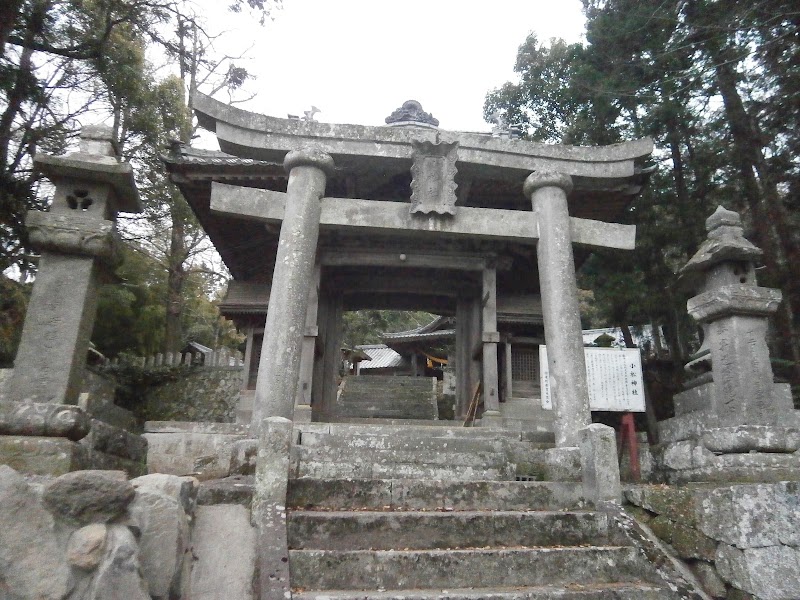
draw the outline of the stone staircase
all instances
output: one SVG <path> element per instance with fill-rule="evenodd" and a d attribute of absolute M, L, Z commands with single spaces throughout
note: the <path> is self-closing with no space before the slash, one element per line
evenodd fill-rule
<path fill-rule="evenodd" d="M 353 376 L 345 379 L 344 388 L 336 403 L 333 416 L 334 420 L 346 420 L 353 418 L 408 419 L 414 420 L 436 419 L 438 415 L 435 394 L 436 378 L 396 376 Z"/>
<path fill-rule="evenodd" d="M 513 600 L 595 600 L 599 599 L 644 600 L 681 597 L 668 589 L 639 549 L 617 526 L 607 513 L 585 509 L 580 484 L 548 481 L 516 481 L 516 465 L 508 461 L 509 449 L 524 442 L 518 433 L 480 429 L 390 425 L 378 426 L 315 423 L 303 425 L 293 452 L 289 496 L 288 536 L 293 597 L 297 600 Z M 525 456 L 531 461 L 543 453 L 537 447 Z"/>

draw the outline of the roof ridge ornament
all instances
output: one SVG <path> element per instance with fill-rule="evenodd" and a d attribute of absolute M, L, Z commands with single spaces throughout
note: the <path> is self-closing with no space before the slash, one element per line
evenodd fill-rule
<path fill-rule="evenodd" d="M 430 127 L 435 128 L 439 126 L 439 120 L 433 117 L 431 114 L 424 111 L 420 102 L 412 99 L 404 102 L 401 107 L 392 112 L 385 120 L 386 124 L 394 127 L 401 126 L 413 126 Z"/>

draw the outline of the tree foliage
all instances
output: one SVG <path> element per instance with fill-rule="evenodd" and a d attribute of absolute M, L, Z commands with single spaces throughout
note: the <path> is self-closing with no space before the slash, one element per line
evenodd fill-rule
<path fill-rule="evenodd" d="M 382 334 L 407 331 L 429 323 L 436 317 L 429 313 L 416 311 L 378 310 L 358 310 L 344 313 L 343 322 L 343 344 L 350 347 L 365 344 L 375 344 L 382 343 Z"/>
<path fill-rule="evenodd" d="M 684 361 L 692 335 L 685 314 L 686 293 L 676 287 L 676 274 L 705 236 L 704 220 L 719 203 L 742 213 L 751 239 L 764 250 L 765 268 L 759 272 L 760 284 L 784 288 L 785 299 L 777 319 L 777 352 L 793 361 L 795 382 L 800 381 L 800 353 L 797 310 L 800 305 L 800 257 L 798 253 L 798 196 L 800 180 L 798 117 L 800 105 L 800 14 L 795 3 L 778 0 L 692 0 L 670 3 L 653 0 L 583 0 L 587 23 L 586 44 L 568 44 L 557 39 L 545 44 L 532 35 L 521 45 L 515 68 L 520 81 L 505 85 L 486 96 L 485 115 L 504 110 L 508 121 L 522 124 L 531 139 L 578 144 L 605 144 L 651 135 L 656 142 L 655 163 L 658 168 L 645 192 L 635 201 L 625 219 L 638 226 L 638 244 L 635 253 L 597 253 L 583 268 L 584 282 L 595 288 L 595 296 L 609 325 L 654 323 L 665 327 L 675 362 Z"/>
<path fill-rule="evenodd" d="M 164 146 L 174 138 L 187 143 L 192 138 L 191 90 L 199 88 L 207 94 L 239 90 L 250 76 L 233 57 L 217 55 L 213 49 L 214 34 L 208 32 L 201 16 L 202 5 L 188 0 L 19 0 L 3 3 L 0 13 L 0 272 L 10 272 L 25 282 L 35 274 L 35 258 L 26 236 L 24 217 L 27 210 L 47 210 L 52 189 L 32 168 L 32 156 L 38 152 L 60 154 L 69 150 L 80 125 L 104 120 L 113 124 L 116 140 L 124 158 L 133 162 L 145 211 L 140 217 L 120 221 L 123 237 L 132 244 L 130 269 L 137 270 L 142 262 L 159 275 L 145 294 L 132 285 L 104 290 L 106 306 L 99 334 L 114 354 L 122 342 L 102 333 L 114 334 L 112 323 L 128 323 L 134 330 L 129 349 L 176 350 L 183 344 L 186 330 L 197 334 L 199 325 L 190 319 L 190 314 L 207 321 L 210 315 L 192 308 L 193 295 L 206 286 L 208 278 L 223 275 L 202 254 L 210 246 L 185 201 L 167 179 L 158 157 Z M 229 9 L 266 20 L 281 0 L 235 0 Z M 164 64 L 151 65 L 147 56 L 162 56 Z M 162 331 L 153 330 L 157 321 Z"/>

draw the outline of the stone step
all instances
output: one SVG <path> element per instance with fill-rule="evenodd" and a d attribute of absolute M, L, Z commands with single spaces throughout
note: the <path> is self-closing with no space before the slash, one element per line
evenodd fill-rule
<path fill-rule="evenodd" d="M 369 395 L 373 397 L 380 397 L 384 394 L 387 401 L 392 401 L 395 397 L 403 395 L 410 397 L 422 397 L 433 398 L 433 387 L 429 381 L 423 386 L 391 385 L 368 385 L 348 383 L 342 392 L 341 398 L 361 396 Z"/>
<path fill-rule="evenodd" d="M 347 386 L 355 385 L 384 387 L 390 385 L 414 387 L 426 387 L 431 390 L 431 377 L 416 377 L 397 375 L 355 375 L 357 376 L 347 378 Z"/>
<path fill-rule="evenodd" d="M 366 548 L 374 550 L 400 550 L 448 549 L 483 547 L 499 548 L 543 546 L 575 546 L 583 544 L 609 544 L 607 515 L 595 512 L 560 512 L 478 511 L 446 512 L 414 511 L 395 512 L 359 511 L 348 512 L 332 511 L 301 511 L 290 512 L 288 524 L 289 547 L 294 549 L 355 550 Z"/>
<path fill-rule="evenodd" d="M 624 583 L 596 583 L 588 585 L 570 584 L 566 587 L 558 586 L 515 587 L 509 588 L 463 588 L 398 590 L 380 591 L 374 590 L 364 591 L 342 590 L 309 591 L 295 592 L 292 596 L 294 600 L 658 600 L 673 599 L 674 595 L 659 587 L 643 582 Z"/>
<path fill-rule="evenodd" d="M 328 414 L 325 419 L 326 424 L 353 424 L 374 426 L 395 425 L 393 426 L 408 425 L 421 425 L 427 427 L 460 427 L 464 425 L 459 421 L 431 419 L 394 419 L 372 418 L 343 417 Z"/>
<path fill-rule="evenodd" d="M 347 417 L 364 418 L 370 418 L 372 417 L 394 419 L 428 419 L 434 416 L 432 409 L 428 407 L 424 409 L 409 407 L 411 408 L 387 408 L 383 406 L 365 405 L 361 407 L 349 405 L 351 406 L 340 406 L 336 407 L 335 411 L 339 418 Z"/>
<path fill-rule="evenodd" d="M 306 479 L 289 479 L 287 503 L 290 509 L 317 509 L 336 511 L 367 510 L 418 510 L 483 511 L 499 509 L 521 511 L 551 511 L 580 509 L 584 504 L 581 485 L 577 483 L 496 481 L 442 481 L 418 479 L 405 480 L 395 479 Z M 253 487 L 253 476 L 237 476 L 200 482 L 197 504 L 237 504 L 250 505 Z"/>
<path fill-rule="evenodd" d="M 432 409 L 432 398 L 421 398 L 417 395 L 411 394 L 394 395 L 390 398 L 384 399 L 377 397 L 377 394 L 370 392 L 371 393 L 362 395 L 343 397 L 337 404 L 339 408 L 354 406 L 360 407 L 365 406 L 374 406 L 383 408 L 402 409 L 410 407 Z M 392 392 L 386 391 L 387 394 Z"/>
<path fill-rule="evenodd" d="M 321 590 L 336 589 L 398 589 L 466 587 L 523 586 L 608 583 L 613 582 L 634 582 L 639 580 L 638 549 L 626 546 L 593 546 L 589 547 L 545 548 L 379 551 L 289 550 L 292 569 L 292 585 L 297 588 Z"/>
<path fill-rule="evenodd" d="M 371 381 L 373 377 L 363 378 L 351 378 L 347 379 L 344 385 L 344 391 L 357 391 L 368 390 L 372 391 L 389 390 L 425 392 L 432 394 L 434 387 L 431 378 L 421 378 L 407 377 L 387 378 L 380 381 Z"/>
<path fill-rule="evenodd" d="M 505 439 L 527 439 L 519 432 L 507 431 L 476 427 L 465 427 L 461 424 L 450 421 L 427 421 L 423 423 L 412 420 L 381 423 L 373 420 L 368 420 L 361 423 L 357 422 L 353 423 L 302 423 L 295 426 L 302 434 L 308 432 L 327 433 L 349 437 L 357 435 L 369 435 L 378 436 L 382 435 L 427 437 L 434 435 L 438 437 L 455 437 Z"/>
<path fill-rule="evenodd" d="M 471 451 L 449 450 L 441 445 L 419 450 L 412 448 L 406 450 L 395 447 L 381 448 L 359 447 L 354 448 L 317 446 L 311 447 L 300 445 L 292 448 L 293 458 L 299 461 L 331 462 L 340 463 L 407 464 L 495 467 L 503 466 L 508 462 L 504 451 L 491 449 Z"/>
<path fill-rule="evenodd" d="M 296 508 L 313 507 L 332 510 L 382 509 L 386 508 L 406 510 L 437 510 L 442 509 L 458 511 L 495 510 L 555 510 L 578 508 L 584 503 L 581 484 L 577 483 L 513 481 L 449 481 L 418 479 L 360 479 L 352 480 L 331 478 L 333 479 L 290 479 L 288 491 L 288 506 Z"/>
<path fill-rule="evenodd" d="M 438 410 L 434 396 L 434 383 L 431 378 L 399 377 L 352 377 L 347 379 L 342 393 L 332 411 L 339 419 L 356 418 L 423 419 L 437 418 Z"/>
<path fill-rule="evenodd" d="M 378 479 L 441 479 L 461 481 L 501 481 L 513 479 L 515 475 L 514 465 L 492 466 L 443 465 L 393 462 L 387 463 L 318 461 L 308 460 L 300 460 L 293 464 L 290 476 L 297 478 L 329 479 L 334 478 Z"/>
<path fill-rule="evenodd" d="M 489 438 L 451 437 L 440 436 L 435 432 L 427 432 L 423 435 L 409 435 L 405 436 L 389 435 L 355 435 L 346 437 L 338 435 L 312 432 L 300 434 L 300 445 L 304 447 L 315 448 L 321 447 L 353 450 L 357 449 L 392 450 L 427 452 L 433 451 L 470 453 L 477 452 L 495 452 L 502 453 L 506 451 L 507 442 L 503 439 Z M 541 454 L 544 450 L 534 449 L 530 451 Z M 521 449 L 520 454 L 527 457 L 525 450 Z"/>

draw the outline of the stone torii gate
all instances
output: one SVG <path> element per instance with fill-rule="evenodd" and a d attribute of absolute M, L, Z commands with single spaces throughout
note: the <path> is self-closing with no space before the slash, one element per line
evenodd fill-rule
<path fill-rule="evenodd" d="M 385 234 L 405 233 L 422 238 L 501 240 L 536 246 L 545 334 L 547 340 L 551 391 L 556 414 L 554 425 L 557 447 L 578 446 L 577 431 L 591 422 L 581 332 L 572 244 L 633 250 L 635 227 L 569 216 L 568 199 L 574 187 L 600 194 L 617 186 L 632 186 L 636 171 L 635 162 L 651 154 L 653 141 L 647 139 L 599 148 L 557 146 L 481 135 L 441 131 L 409 115 L 399 128 L 335 125 L 274 118 L 236 109 L 198 93 L 195 103 L 201 126 L 215 132 L 222 150 L 237 157 L 283 163 L 289 175 L 286 193 L 213 182 L 209 209 L 215 213 L 281 225 L 265 328 L 252 421 L 259 430 L 266 417 L 293 418 L 305 340 L 314 335 L 307 330 L 308 297 L 315 289 L 315 265 L 320 228 Z M 325 196 L 327 179 L 338 170 L 346 170 L 360 161 L 383 171 L 411 170 L 411 203 Z M 460 206 L 454 177 L 461 171 L 508 181 L 524 177 L 524 195 L 530 199 L 533 211 Z M 495 268 L 483 270 L 482 317 L 484 420 L 488 423 L 499 416 Z"/>

